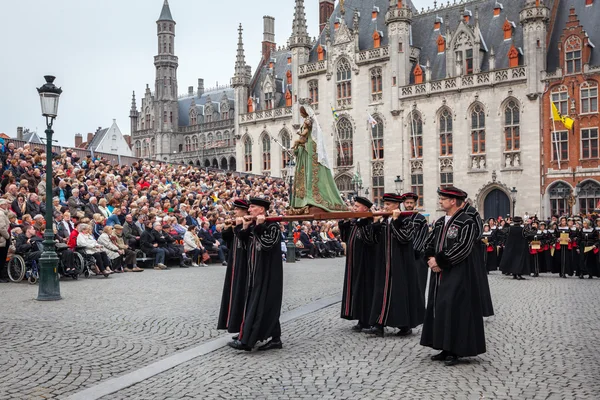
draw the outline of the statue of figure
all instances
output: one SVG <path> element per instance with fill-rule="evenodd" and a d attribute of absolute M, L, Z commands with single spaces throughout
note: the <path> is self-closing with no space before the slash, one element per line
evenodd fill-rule
<path fill-rule="evenodd" d="M 511 165 L 511 159 L 509 154 L 506 154 L 505 157 L 505 167 L 510 167 Z"/>
<path fill-rule="evenodd" d="M 514 157 L 514 159 L 513 166 L 516 167 L 520 167 L 520 158 L 518 154 L 517 153 Z"/>
<path fill-rule="evenodd" d="M 473 157 L 472 160 L 472 167 L 470 167 L 474 170 L 479 168 L 478 161 L 477 157 Z"/>
<path fill-rule="evenodd" d="M 304 121 L 297 134 L 301 137 L 294 144 L 293 148 L 296 160 L 296 166 L 294 178 L 293 195 L 290 203 L 291 209 L 301 209 L 307 207 L 315 207 L 327 212 L 338 211 L 346 211 L 347 207 L 341 197 L 332 175 L 330 166 L 325 149 L 323 133 L 312 108 L 306 104 L 299 108 Z"/>

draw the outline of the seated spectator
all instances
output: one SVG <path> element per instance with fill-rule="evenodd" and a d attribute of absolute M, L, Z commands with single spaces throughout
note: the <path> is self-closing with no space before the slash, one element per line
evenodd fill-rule
<path fill-rule="evenodd" d="M 42 253 L 41 244 L 42 240 L 36 236 L 36 229 L 32 226 L 28 226 L 24 233 L 18 236 L 16 242 L 16 253 L 22 256 L 26 261 L 39 260 Z"/>
<path fill-rule="evenodd" d="M 302 244 L 302 247 L 307 250 L 308 250 L 308 254 L 307 256 L 312 259 L 317 256 L 317 248 L 312 242 L 308 234 L 308 227 L 304 225 L 301 229 L 299 240 Z"/>
<path fill-rule="evenodd" d="M 45 206 L 44 204 L 39 202 L 39 200 L 38 195 L 34 193 L 30 193 L 29 198 L 26 202 L 26 213 L 29 214 L 34 217 L 37 215 L 43 215 L 45 212 Z"/>
<path fill-rule="evenodd" d="M 225 266 L 227 265 L 225 258 L 224 252 L 220 242 L 215 239 L 212 235 L 209 230 L 209 223 L 204 221 L 201 225 L 200 233 L 198 235 L 202 243 L 204 248 L 210 251 L 210 250 L 217 251 L 220 262 Z"/>
<path fill-rule="evenodd" d="M 136 253 L 125 243 L 123 233 L 123 226 L 119 225 L 114 225 L 114 234 L 117 239 L 116 242 L 117 247 L 125 252 L 123 257 L 125 266 L 124 272 L 143 272 L 143 270 L 137 266 Z"/>
<path fill-rule="evenodd" d="M 143 224 L 141 229 L 138 223 L 134 222 L 132 215 L 128 214 L 125 218 L 125 223 L 123 226 L 123 234 L 124 240 L 130 248 L 134 249 L 139 248 L 139 243 L 141 235 L 143 231 Z"/>
<path fill-rule="evenodd" d="M 120 224 L 119 215 L 120 217 L 121 209 L 118 207 L 113 209 L 114 212 L 106 219 L 106 225 L 109 226 L 113 226 L 117 224 Z"/>
<path fill-rule="evenodd" d="M 84 209 L 84 205 L 80 199 L 79 196 L 80 191 L 78 189 L 74 189 L 72 190 L 72 194 L 68 199 L 67 204 L 70 212 L 72 216 L 76 216 L 78 211 L 83 211 Z"/>
<path fill-rule="evenodd" d="M 18 194 L 13 202 L 12 202 L 11 206 L 11 210 L 16 214 L 18 219 L 22 219 L 23 215 L 26 214 L 26 206 L 25 195 L 23 194 Z"/>
<path fill-rule="evenodd" d="M 79 234 L 77 236 L 77 247 L 81 248 L 84 253 L 85 254 L 93 256 L 95 260 L 93 271 L 96 275 L 102 274 L 107 275 L 112 273 L 110 266 L 110 261 L 107 255 L 103 250 L 103 246 L 99 245 L 92 235 L 90 225 L 81 223 L 78 227 Z"/>
<path fill-rule="evenodd" d="M 93 235 L 96 240 L 98 239 L 101 234 L 102 234 L 105 223 L 105 218 L 100 214 L 94 214 L 93 219 Z"/>
<path fill-rule="evenodd" d="M 112 213 L 110 211 L 107 206 L 107 202 L 106 198 L 100 198 L 98 202 L 98 207 L 100 211 L 100 213 L 105 219 L 109 217 Z"/>
<path fill-rule="evenodd" d="M 160 270 L 164 270 L 168 267 L 163 263 L 165 262 L 166 250 L 161 245 L 167 244 L 161 234 L 162 227 L 159 221 L 154 223 L 150 220 L 146 221 L 145 230 L 142 234 L 140 240 L 140 249 L 149 256 L 154 256 L 155 258 L 156 265 L 153 269 Z"/>
<path fill-rule="evenodd" d="M 183 238 L 184 244 L 184 250 L 188 256 L 192 261 L 192 266 L 200 266 L 204 267 L 208 266 L 202 261 L 202 255 L 205 251 L 198 236 L 195 234 L 196 226 L 192 225 L 188 227 L 188 229 Z"/>
<path fill-rule="evenodd" d="M 103 228 L 103 232 L 99 237 L 97 241 L 109 258 L 111 262 L 113 272 L 119 273 L 123 272 L 122 265 L 122 257 L 125 252 L 116 245 L 116 238 L 113 239 L 113 226 L 106 226 Z"/>

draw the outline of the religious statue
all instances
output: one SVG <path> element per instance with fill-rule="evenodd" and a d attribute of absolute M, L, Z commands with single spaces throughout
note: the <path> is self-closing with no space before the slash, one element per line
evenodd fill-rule
<path fill-rule="evenodd" d="M 291 197 L 290 206 L 291 210 L 300 213 L 347 211 L 347 207 L 341 197 L 333 178 L 325 147 L 323 133 L 312 108 L 303 104 L 300 108 L 300 113 L 304 120 L 298 133 L 299 138 L 293 145 L 296 162 L 296 167 L 294 177 L 293 195 Z"/>

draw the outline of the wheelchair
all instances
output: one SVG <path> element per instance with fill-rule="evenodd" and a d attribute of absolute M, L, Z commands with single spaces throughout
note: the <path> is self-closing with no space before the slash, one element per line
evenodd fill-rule
<path fill-rule="evenodd" d="M 9 279 L 13 282 L 20 282 L 26 278 L 30 284 L 34 284 L 38 282 L 39 278 L 39 259 L 34 259 L 27 261 L 21 254 L 12 254 L 7 262 L 7 267 Z M 76 280 L 82 271 L 83 262 L 79 260 L 82 258 L 80 254 L 74 252 L 74 266 L 76 269 L 76 273 L 68 275 L 65 272 L 66 267 L 62 261 L 62 252 L 68 248 L 65 244 L 58 243 L 56 246 L 56 250 L 58 257 L 58 271 L 60 276 L 70 276 Z"/>
<path fill-rule="evenodd" d="M 94 256 L 86 253 L 84 248 L 80 247 L 75 247 L 74 256 L 74 265 L 77 270 L 79 275 L 83 274 L 86 278 L 90 278 L 93 271 L 93 267 L 96 263 Z M 104 275 L 102 276 L 108 277 L 108 275 Z"/>

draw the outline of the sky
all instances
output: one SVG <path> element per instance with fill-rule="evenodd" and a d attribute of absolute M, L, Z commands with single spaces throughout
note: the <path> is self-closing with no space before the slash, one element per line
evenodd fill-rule
<path fill-rule="evenodd" d="M 124 135 L 130 133 L 129 111 L 131 107 L 132 91 L 136 92 L 138 110 L 147 83 L 154 91 L 154 69 L 153 58 L 157 51 L 156 21 L 160 14 L 164 0 L 0 0 L 0 14 L 4 17 L 0 29 L 0 42 L 3 48 L 0 60 L 0 75 L 3 79 L 0 101 L 0 131 L 14 138 L 19 125 L 43 135 L 45 121 L 42 116 L 37 88 L 44 84 L 44 75 L 56 75 L 55 84 L 63 89 L 54 128 L 56 140 L 63 146 L 73 146 L 75 133 L 81 133 L 85 137 L 88 132 L 95 132 L 98 127 L 110 127 L 114 118 Z M 169 0 L 171 11 L 176 24 L 175 52 L 179 59 L 178 80 L 179 94 L 186 93 L 188 86 L 197 87 L 198 78 L 204 79 L 206 89 L 229 83 L 233 74 L 237 46 L 238 24 L 243 24 L 246 61 L 254 71 L 260 58 L 264 14 L 275 17 L 276 43 L 284 46 L 290 36 L 295 0 L 265 0 L 250 2 L 246 0 L 213 1 L 201 0 Z M 318 0 L 305 0 L 309 35 L 318 35 Z M 412 0 L 417 8 L 432 6 L 434 0 Z"/>

